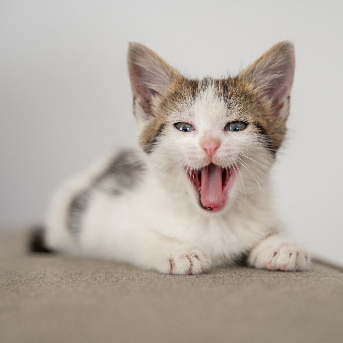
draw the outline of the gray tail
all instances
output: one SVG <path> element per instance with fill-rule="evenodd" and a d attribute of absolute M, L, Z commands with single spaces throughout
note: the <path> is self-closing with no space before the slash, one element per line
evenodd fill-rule
<path fill-rule="evenodd" d="M 36 226 L 31 229 L 31 231 L 29 241 L 29 248 L 30 252 L 39 253 L 54 253 L 55 251 L 49 248 L 46 244 L 45 237 L 46 229 L 42 226 Z"/>

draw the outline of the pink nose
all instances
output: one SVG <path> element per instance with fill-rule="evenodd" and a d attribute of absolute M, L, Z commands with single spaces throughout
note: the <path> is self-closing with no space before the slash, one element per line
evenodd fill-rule
<path fill-rule="evenodd" d="M 206 142 L 201 144 L 202 148 L 205 150 L 208 155 L 208 156 L 212 158 L 215 153 L 215 150 L 219 147 L 219 143 L 214 141 L 210 141 L 212 142 Z"/>

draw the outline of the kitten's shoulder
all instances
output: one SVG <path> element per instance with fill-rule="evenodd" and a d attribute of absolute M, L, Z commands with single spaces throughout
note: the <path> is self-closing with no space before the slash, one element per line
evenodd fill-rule
<path fill-rule="evenodd" d="M 145 159 L 143 153 L 137 149 L 127 148 L 118 151 L 104 161 L 101 167 L 93 178 L 91 187 L 104 192 L 115 195 L 119 195 L 127 191 L 134 189 L 144 177 L 147 168 Z"/>

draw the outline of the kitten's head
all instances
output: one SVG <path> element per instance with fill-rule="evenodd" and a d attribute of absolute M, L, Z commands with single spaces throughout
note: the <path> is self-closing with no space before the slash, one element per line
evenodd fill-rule
<path fill-rule="evenodd" d="M 293 79 L 295 63 L 293 45 L 288 42 L 282 42 L 274 46 L 236 77 L 232 78 L 216 79 L 206 78 L 201 80 L 187 79 L 170 66 L 155 53 L 143 45 L 135 43 L 129 44 L 128 63 L 134 102 L 134 112 L 140 128 L 140 144 L 147 155 L 150 163 L 167 186 L 179 191 L 188 193 L 193 204 L 202 211 L 213 212 L 225 211 L 235 200 L 250 194 L 263 191 L 268 173 L 286 133 L 286 121 L 289 113 L 290 95 Z"/>

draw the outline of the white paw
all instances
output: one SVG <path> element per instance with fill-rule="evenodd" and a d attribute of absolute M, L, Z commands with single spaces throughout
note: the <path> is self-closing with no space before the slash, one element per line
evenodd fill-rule
<path fill-rule="evenodd" d="M 167 265 L 168 269 L 167 273 L 172 274 L 189 274 L 187 275 L 196 274 L 200 274 L 208 271 L 211 265 L 211 261 L 209 257 L 198 249 L 196 248 L 192 248 L 188 249 L 180 249 L 170 254 L 167 259 Z"/>
<path fill-rule="evenodd" d="M 256 268 L 264 268 L 269 270 L 292 271 L 301 271 L 309 269 L 311 262 L 309 253 L 298 244 L 276 235 L 267 238 L 257 245 L 257 247 L 252 250 L 248 259 L 248 264 Z"/>

